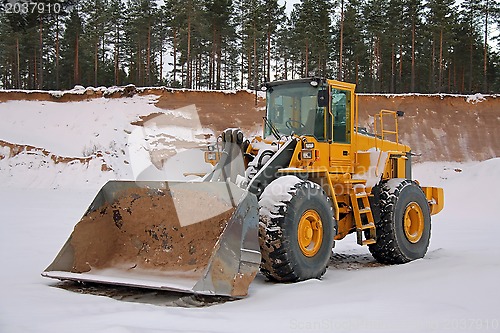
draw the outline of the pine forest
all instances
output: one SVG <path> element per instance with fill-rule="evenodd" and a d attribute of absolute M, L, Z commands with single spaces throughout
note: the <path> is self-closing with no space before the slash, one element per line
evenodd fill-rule
<path fill-rule="evenodd" d="M 396 93 L 500 93 L 500 39 L 498 32 L 500 25 L 500 2 L 494 0 L 299 0 L 289 12 L 276 0 L 35 0 L 4 0 L 0 7 L 0 89 L 34 89 L 53 90 L 72 89 L 75 85 L 90 86 L 160 86 L 195 89 L 256 89 L 264 81 L 316 76 L 356 83 L 359 92 Z"/>

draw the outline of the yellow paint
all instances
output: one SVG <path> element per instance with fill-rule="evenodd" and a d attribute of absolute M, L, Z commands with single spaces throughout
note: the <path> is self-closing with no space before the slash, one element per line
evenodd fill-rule
<path fill-rule="evenodd" d="M 322 242 L 323 238 L 323 227 L 321 219 L 319 215 L 316 211 L 311 209 L 304 212 L 299 222 L 298 227 L 298 243 L 302 253 L 307 257 L 312 257 L 317 254 L 321 247 Z"/>
<path fill-rule="evenodd" d="M 440 212 L 444 207 L 444 192 L 442 188 L 430 187 L 422 187 L 422 188 L 429 203 L 430 211 L 431 215 L 434 215 Z"/>
<path fill-rule="evenodd" d="M 421 238 L 423 234 L 425 224 L 424 221 L 424 216 L 421 208 L 416 202 L 412 202 L 406 207 L 403 220 L 404 225 L 404 229 L 405 235 L 409 242 L 413 243 L 417 243 Z"/>
<path fill-rule="evenodd" d="M 374 117 L 374 125 L 375 133 L 369 134 L 359 129 L 358 97 L 356 93 L 354 84 L 332 80 L 327 80 L 329 92 L 329 105 L 325 110 L 323 117 L 325 138 L 317 139 L 310 135 L 295 136 L 297 143 L 288 167 L 278 170 L 282 174 L 300 174 L 301 178 L 306 178 L 320 185 L 331 199 L 338 228 L 336 239 L 340 239 L 353 232 L 375 229 L 360 222 L 361 213 L 367 215 L 365 208 L 370 208 L 368 199 L 371 195 L 372 188 L 367 186 L 367 177 L 371 174 L 373 179 L 381 178 L 385 180 L 396 178 L 408 178 L 406 165 L 409 161 L 406 155 L 411 152 L 411 148 L 401 143 L 398 126 L 398 117 L 396 111 L 382 110 Z M 317 220 L 311 212 L 301 218 L 299 229 L 299 244 L 303 253 L 307 256 L 317 250 L 310 250 L 314 238 L 318 233 L 310 221 Z M 416 218 L 423 215 L 420 207 L 411 208 L 405 212 L 405 233 L 410 241 L 418 241 L 422 236 L 423 221 Z M 443 189 L 424 186 L 423 190 L 429 203 L 431 214 L 436 214 L 443 209 L 444 203 Z M 301 121 L 300 98 L 290 99 L 292 111 L 291 121 Z M 273 143 L 257 136 L 249 146 L 246 152 L 255 156 L 259 150 L 255 148 L 257 142 Z M 358 194 L 361 185 L 361 193 L 366 192 L 366 197 L 363 201 L 363 208 L 355 208 L 354 199 Z M 363 244 L 374 243 L 374 233 L 370 238 L 362 241 Z M 314 143 L 314 148 L 305 148 L 305 143 Z"/>

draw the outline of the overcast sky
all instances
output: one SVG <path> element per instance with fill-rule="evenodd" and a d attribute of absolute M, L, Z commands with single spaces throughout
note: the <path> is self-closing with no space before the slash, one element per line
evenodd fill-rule
<path fill-rule="evenodd" d="M 279 4 L 287 3 L 286 4 L 286 9 L 287 13 L 290 13 L 292 9 L 294 4 L 300 2 L 300 0 L 278 0 Z"/>

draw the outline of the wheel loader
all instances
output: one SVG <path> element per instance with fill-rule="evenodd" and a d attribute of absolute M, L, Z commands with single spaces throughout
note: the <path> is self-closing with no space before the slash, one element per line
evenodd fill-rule
<path fill-rule="evenodd" d="M 262 136 L 247 139 L 239 129 L 226 129 L 205 154 L 205 160 L 214 168 L 198 182 L 146 181 L 110 181 L 100 191 L 53 262 L 42 272 L 43 276 L 59 279 L 189 292 L 194 294 L 239 297 L 246 296 L 251 282 L 259 271 L 272 281 L 292 282 L 321 277 L 325 274 L 335 242 L 354 232 L 359 246 L 367 246 L 376 261 L 387 264 L 402 264 L 425 256 L 430 240 L 431 216 L 443 210 L 444 196 L 442 188 L 420 186 L 412 177 L 412 150 L 399 141 L 398 118 L 404 114 L 400 111 L 382 110 L 374 117 L 373 133 L 359 126 L 358 99 L 353 84 L 318 77 L 265 83 L 262 88 L 266 93 L 266 111 Z"/>

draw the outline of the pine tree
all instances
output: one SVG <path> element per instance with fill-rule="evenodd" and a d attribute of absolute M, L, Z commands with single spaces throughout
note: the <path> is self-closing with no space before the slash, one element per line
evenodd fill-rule
<path fill-rule="evenodd" d="M 343 36 L 343 56 L 342 73 L 339 74 L 339 79 L 348 81 L 357 84 L 359 90 L 363 91 L 367 88 L 365 84 L 367 76 L 369 76 L 368 50 L 365 42 L 366 38 L 364 34 L 365 30 L 362 18 L 362 1 L 356 0 L 345 1 Z"/>
<path fill-rule="evenodd" d="M 454 65 L 461 74 L 459 91 L 463 92 L 467 91 L 472 92 L 477 84 L 476 80 L 479 76 L 480 68 L 477 68 L 478 49 L 481 45 L 479 30 L 477 29 L 481 20 L 481 4 L 482 0 L 466 0 L 461 4 L 460 11 L 460 20 L 455 30 L 457 48 L 454 58 Z"/>
<path fill-rule="evenodd" d="M 293 34 L 295 39 L 302 41 L 301 49 L 303 57 L 302 61 L 303 65 L 301 71 L 302 76 L 307 77 L 313 75 L 326 76 L 330 73 L 327 68 L 330 58 L 332 40 L 331 39 L 331 20 L 328 9 L 332 7 L 330 0 L 303 0 L 294 10 L 296 14 L 292 13 L 293 23 Z"/>
<path fill-rule="evenodd" d="M 77 84 L 81 84 L 81 64 L 82 52 L 80 44 L 80 40 L 83 33 L 83 26 L 78 7 L 76 5 L 71 12 L 69 17 L 65 23 L 66 28 L 61 43 L 61 72 L 65 74 L 62 77 L 61 86 L 66 87 L 72 87 Z"/>
<path fill-rule="evenodd" d="M 10 19 L 5 12 L 0 12 L 0 45 L 3 47 L 0 47 L 0 76 L 1 78 L 0 83 L 2 87 L 7 89 L 12 88 L 20 88 L 20 70 L 19 57 L 19 39 L 20 31 L 15 31 L 12 25 L 11 16 Z"/>
<path fill-rule="evenodd" d="M 500 3 L 495 0 L 483 0 L 482 7 L 482 13 L 484 25 L 484 41 L 483 46 L 484 50 L 483 65 L 483 88 L 486 93 L 489 89 L 488 88 L 488 65 L 489 61 L 488 56 L 489 44 L 488 46 L 489 36 L 489 28 L 492 22 L 493 21 L 497 20 L 497 28 L 500 27 L 499 20 L 500 22 Z"/>
<path fill-rule="evenodd" d="M 429 0 L 428 6 L 430 10 L 427 18 L 431 35 L 432 50 L 431 69 L 432 69 L 430 78 L 431 86 L 431 90 L 441 92 L 444 90 L 444 80 L 447 68 L 447 63 L 449 55 L 449 46 L 453 39 L 452 30 L 457 21 L 455 15 L 455 0 Z"/>
<path fill-rule="evenodd" d="M 221 89 L 223 61 L 223 57 L 226 45 L 230 43 L 230 39 L 235 37 L 235 28 L 233 24 L 233 18 L 234 14 L 231 0 L 205 0 L 205 17 L 211 36 L 207 41 L 210 46 L 209 59 L 208 88 Z"/>
<path fill-rule="evenodd" d="M 424 5 L 422 4 L 422 0 L 406 0 L 406 4 L 407 10 L 406 20 L 408 23 L 407 31 L 410 38 L 409 38 L 411 46 L 411 59 L 410 82 L 410 87 L 409 92 L 416 92 L 416 86 L 417 62 L 416 55 L 418 51 L 420 43 L 418 41 L 421 34 L 422 17 L 423 13 Z"/>
<path fill-rule="evenodd" d="M 382 51 L 384 48 L 386 40 L 384 35 L 385 29 L 384 25 L 386 16 L 387 4 L 385 0 L 368 0 L 363 9 L 363 17 L 366 22 L 367 40 L 369 44 L 370 57 L 369 58 L 371 89 L 373 91 L 383 91 L 383 70 L 382 63 L 383 58 Z"/>
<path fill-rule="evenodd" d="M 242 85 L 243 83 L 243 74 L 247 73 L 247 86 L 257 89 L 258 83 L 265 80 L 262 74 L 261 66 L 264 56 L 261 42 L 265 36 L 264 22 L 262 20 L 265 2 L 261 0 L 242 0 L 239 6 L 240 10 L 241 23 L 242 53 Z"/>
<path fill-rule="evenodd" d="M 124 21 L 126 9 L 124 3 L 120 0 L 111 0 L 107 9 L 107 14 L 109 25 L 109 42 L 112 47 L 113 69 L 113 76 L 112 85 L 120 85 L 125 77 L 126 74 L 122 66 L 125 60 L 122 47 L 124 36 L 123 29 L 124 31 Z"/>
<path fill-rule="evenodd" d="M 294 42 L 292 38 L 292 28 L 290 19 L 286 18 L 285 22 L 281 26 L 277 34 L 277 41 L 276 39 L 277 49 L 276 53 L 277 61 L 277 66 L 275 70 L 275 79 L 280 80 L 287 80 L 290 74 L 293 67 L 293 57 L 295 48 L 293 47 Z"/>
<path fill-rule="evenodd" d="M 125 27 L 125 45 L 128 58 L 127 63 L 129 71 L 129 82 L 142 86 L 146 85 L 150 86 L 157 82 L 157 76 L 156 61 L 154 57 L 154 51 L 156 51 L 156 46 L 153 40 L 154 29 L 156 25 L 157 13 L 156 1 L 148 0 L 130 0 L 127 4 L 127 11 Z"/>
<path fill-rule="evenodd" d="M 279 5 L 277 0 L 269 0 L 264 3 L 263 9 L 263 17 L 262 17 L 264 24 L 266 44 L 266 57 L 265 55 L 266 70 L 264 76 L 267 82 L 271 80 L 271 71 L 272 49 L 275 41 L 278 35 L 278 28 L 280 27 L 280 23 L 284 20 L 285 10 L 285 5 L 281 6 Z"/>

